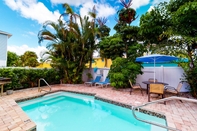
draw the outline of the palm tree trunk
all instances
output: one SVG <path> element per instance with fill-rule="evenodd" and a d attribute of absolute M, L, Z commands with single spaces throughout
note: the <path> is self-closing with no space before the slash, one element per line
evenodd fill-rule
<path fill-rule="evenodd" d="M 104 68 L 105 67 L 107 67 L 108 63 L 108 62 L 107 58 L 104 58 L 105 62 Z"/>

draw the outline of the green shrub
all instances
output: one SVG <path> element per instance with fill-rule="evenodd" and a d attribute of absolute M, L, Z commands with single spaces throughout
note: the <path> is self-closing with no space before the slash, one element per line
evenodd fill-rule
<path fill-rule="evenodd" d="M 184 76 L 188 83 L 190 87 L 190 91 L 193 97 L 197 98 L 197 76 L 196 78 L 197 74 L 197 66 L 195 66 L 195 67 L 190 69 L 190 70 L 185 71 L 185 72 Z"/>
<path fill-rule="evenodd" d="M 138 74 L 142 74 L 141 68 L 142 68 L 141 64 L 131 61 L 129 61 L 129 59 L 118 57 L 113 61 L 113 62 L 110 68 L 110 70 L 108 76 L 110 78 L 110 82 L 112 86 L 118 89 L 119 88 L 124 88 L 128 87 L 129 81 L 128 83 L 129 78 L 132 82 L 135 82 L 136 79 Z"/>
<path fill-rule="evenodd" d="M 38 85 L 38 81 L 40 78 L 44 78 L 49 84 L 59 84 L 60 80 L 62 77 L 61 72 L 52 68 L 53 69 L 33 69 L 15 68 L 1 68 L 0 71 L 0 77 L 4 77 L 11 78 L 11 81 L 13 81 L 9 84 L 5 84 L 4 87 L 5 87 L 4 89 L 5 91 L 9 89 L 16 89 L 14 90 L 25 88 L 33 87 L 37 87 Z M 41 86 L 46 84 L 41 81 Z"/>

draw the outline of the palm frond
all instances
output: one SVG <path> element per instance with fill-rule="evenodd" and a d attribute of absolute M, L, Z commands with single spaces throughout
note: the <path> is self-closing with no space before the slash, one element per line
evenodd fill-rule
<path fill-rule="evenodd" d="M 121 1 L 121 5 L 127 9 L 128 8 L 132 5 L 131 1 L 132 3 L 132 0 L 119 0 Z"/>

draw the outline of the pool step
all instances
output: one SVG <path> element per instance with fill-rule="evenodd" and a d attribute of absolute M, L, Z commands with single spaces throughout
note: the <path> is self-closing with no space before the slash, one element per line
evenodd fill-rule
<path fill-rule="evenodd" d="M 64 97 L 58 97 L 54 99 L 50 99 L 46 101 L 42 102 L 42 104 L 50 104 L 56 102 L 58 102 L 66 98 Z"/>

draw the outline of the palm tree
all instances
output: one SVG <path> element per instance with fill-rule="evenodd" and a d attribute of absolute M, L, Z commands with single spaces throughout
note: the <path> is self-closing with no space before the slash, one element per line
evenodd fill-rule
<path fill-rule="evenodd" d="M 88 12 L 88 14 L 92 17 L 92 21 L 90 23 L 90 29 L 92 30 L 90 30 L 93 35 L 93 39 L 95 39 L 90 43 L 89 47 L 90 45 L 90 50 L 89 51 L 90 55 L 89 62 L 90 62 L 89 67 L 89 71 L 92 67 L 93 55 L 94 50 L 96 50 L 96 42 L 95 44 L 96 40 L 96 35 L 98 32 L 96 28 L 95 22 L 96 18 L 96 10 L 95 6 L 93 6 L 92 11 Z"/>
<path fill-rule="evenodd" d="M 101 39 L 105 37 L 109 36 L 110 28 L 105 25 L 107 21 L 107 18 L 103 17 L 100 17 L 96 19 L 99 26 L 98 29 L 99 30 Z M 101 57 L 104 57 L 105 63 L 105 65 L 103 66 L 107 67 L 107 59 L 104 54 L 104 50 L 100 50 L 100 53 Z"/>
<path fill-rule="evenodd" d="M 50 56 L 46 58 L 45 61 L 49 59 L 51 59 L 51 63 L 52 67 L 58 68 L 58 69 L 63 71 L 65 75 L 63 76 L 67 79 L 65 80 L 69 80 L 68 77 L 69 77 L 68 74 L 69 74 L 67 70 L 66 61 L 69 61 L 71 54 L 71 50 L 70 52 L 71 47 L 69 47 L 68 38 L 68 36 L 67 38 L 69 32 L 67 28 L 65 28 L 65 26 L 61 20 L 58 20 L 58 23 L 56 23 L 49 21 L 45 22 L 43 26 L 43 30 L 41 30 L 38 34 L 39 42 L 40 44 L 43 40 L 47 40 L 51 42 L 49 43 L 48 43 L 46 47 L 49 50 L 42 55 L 44 55 L 48 54 Z M 47 30 L 48 25 L 49 26 L 55 31 L 52 32 L 56 32 L 53 34 L 51 31 Z"/>
<path fill-rule="evenodd" d="M 61 14 L 59 19 L 61 19 L 61 17 L 65 16 L 70 15 L 70 19 L 69 17 L 70 22 L 76 22 L 76 20 L 78 16 L 72 9 L 69 5 L 70 4 L 65 3 L 62 5 L 65 10 L 66 11 L 62 14 Z"/>
<path fill-rule="evenodd" d="M 44 40 L 48 40 L 51 42 L 46 47 L 50 50 L 45 54 L 49 54 L 52 63 L 52 67 L 56 67 L 57 68 L 64 73 L 64 80 L 68 83 L 78 83 L 82 82 L 82 73 L 85 67 L 85 65 L 92 56 L 92 50 L 95 48 L 94 43 L 95 45 L 94 33 L 91 32 L 94 30 L 94 26 L 92 26 L 92 23 L 86 15 L 83 19 L 81 16 L 74 13 L 68 4 L 63 4 L 66 9 L 65 13 L 63 13 L 58 21 L 58 23 L 50 22 L 46 22 L 43 27 L 43 30 L 40 31 L 38 35 L 39 41 L 40 43 Z M 64 18 L 65 14 L 69 15 L 69 22 L 63 22 L 62 18 Z M 45 28 L 50 25 L 53 29 L 53 33 Z M 77 23 L 77 20 L 79 20 L 79 23 Z"/>
<path fill-rule="evenodd" d="M 132 3 L 131 4 L 132 0 L 119 0 L 121 1 L 121 5 L 125 8 L 122 8 L 122 9 L 118 11 L 119 21 L 125 23 L 126 23 L 130 25 L 135 19 L 136 21 L 137 16 L 136 18 L 136 11 L 132 8 L 129 7 L 133 4 Z"/>

